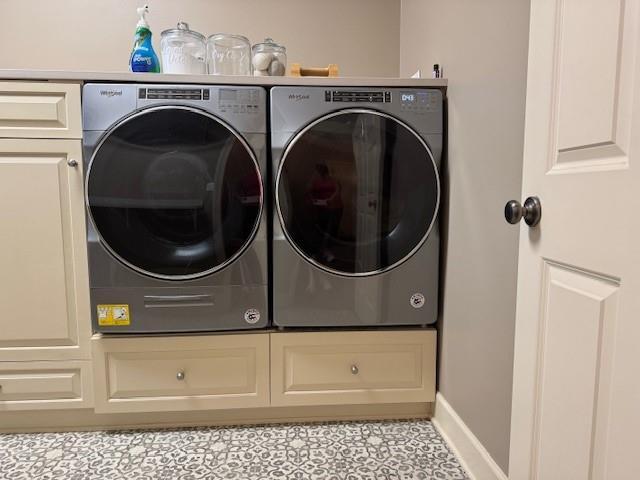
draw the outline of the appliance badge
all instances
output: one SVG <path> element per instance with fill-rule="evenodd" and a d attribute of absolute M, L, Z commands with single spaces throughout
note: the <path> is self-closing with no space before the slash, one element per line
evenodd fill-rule
<path fill-rule="evenodd" d="M 290 94 L 288 98 L 291 100 L 298 102 L 298 101 L 307 100 L 310 98 L 310 95 L 306 94 Z"/>
<path fill-rule="evenodd" d="M 419 293 L 415 293 L 411 296 L 410 301 L 410 303 L 412 307 L 417 309 L 423 307 L 425 303 L 425 298 L 423 294 Z"/>
<path fill-rule="evenodd" d="M 123 92 L 121 89 L 109 89 L 105 90 L 100 90 L 100 95 L 102 96 L 109 97 L 107 98 L 118 96 L 122 96 Z"/>
<path fill-rule="evenodd" d="M 256 324 L 260 319 L 260 314 L 259 310 L 251 308 L 251 309 L 246 310 L 244 317 L 245 321 L 250 324 Z"/>

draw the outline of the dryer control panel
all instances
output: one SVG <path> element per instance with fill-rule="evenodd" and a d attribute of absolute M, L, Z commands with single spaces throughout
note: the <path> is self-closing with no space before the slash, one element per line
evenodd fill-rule
<path fill-rule="evenodd" d="M 399 103 L 401 111 L 409 112 L 419 114 L 437 111 L 439 104 L 439 97 L 435 92 L 427 91 L 411 90 L 396 92 L 377 90 L 379 91 L 325 90 L 324 94 L 325 98 L 325 102 L 334 102 L 373 103 Z"/>
<path fill-rule="evenodd" d="M 282 135 L 285 139 L 292 132 L 297 132 L 320 117 L 344 110 L 371 110 L 386 113 L 406 123 L 423 136 L 441 135 L 443 130 L 444 108 L 444 92 L 441 88 L 415 87 L 408 85 L 403 87 L 373 86 L 350 87 L 346 86 L 275 86 L 270 89 L 271 105 L 271 130 L 273 135 Z"/>
<path fill-rule="evenodd" d="M 439 106 L 439 97 L 436 93 L 428 91 L 408 91 L 399 93 L 401 109 L 403 111 L 418 113 L 427 113 L 436 111 Z"/>
<path fill-rule="evenodd" d="M 325 90 L 325 101 L 330 102 L 342 102 L 375 103 L 390 103 L 392 100 L 392 96 L 390 91 L 351 91 Z"/>

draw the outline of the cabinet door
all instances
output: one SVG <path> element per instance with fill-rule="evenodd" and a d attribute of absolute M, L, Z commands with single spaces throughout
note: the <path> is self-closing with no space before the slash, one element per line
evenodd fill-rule
<path fill-rule="evenodd" d="M 89 358 L 90 320 L 82 173 L 81 142 L 77 140 L 44 140 L 0 139 L 0 304 L 2 311 L 0 318 L 0 360 L 44 360 Z"/>

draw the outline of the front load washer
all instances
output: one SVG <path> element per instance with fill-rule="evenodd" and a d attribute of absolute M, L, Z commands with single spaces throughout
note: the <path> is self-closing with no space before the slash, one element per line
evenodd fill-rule
<path fill-rule="evenodd" d="M 264 206 L 264 180 L 266 171 L 266 92 L 263 88 L 201 85 L 86 84 L 83 89 L 83 134 L 89 268 L 93 331 L 107 333 L 179 332 L 249 329 L 264 327 L 268 322 L 267 289 L 267 234 Z"/>
<path fill-rule="evenodd" d="M 280 327 L 316 327 L 406 325 L 426 325 L 436 322 L 438 308 L 439 230 L 437 221 L 440 198 L 439 171 L 443 139 L 443 93 L 438 89 L 277 87 L 271 89 L 271 130 L 275 201 L 273 235 L 273 322 Z"/>

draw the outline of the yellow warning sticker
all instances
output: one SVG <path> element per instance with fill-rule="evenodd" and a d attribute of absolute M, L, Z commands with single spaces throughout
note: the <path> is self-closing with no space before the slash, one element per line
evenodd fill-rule
<path fill-rule="evenodd" d="M 129 305 L 103 304 L 97 305 L 98 325 L 101 326 L 125 326 L 130 325 L 130 320 Z"/>

